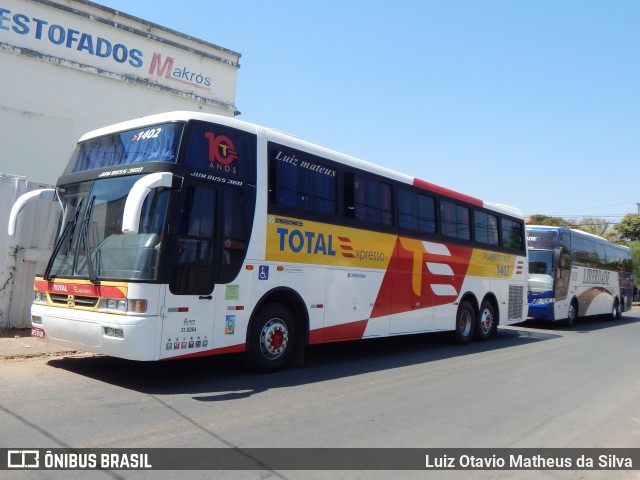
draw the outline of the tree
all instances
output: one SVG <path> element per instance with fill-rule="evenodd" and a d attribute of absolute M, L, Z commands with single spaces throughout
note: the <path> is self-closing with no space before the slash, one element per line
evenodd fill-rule
<path fill-rule="evenodd" d="M 526 219 L 527 223 L 531 225 L 558 226 L 566 227 L 571 228 L 575 228 L 578 226 L 573 222 L 569 221 L 560 217 L 555 217 L 542 214 L 535 214 L 530 216 Z"/>
<path fill-rule="evenodd" d="M 640 241 L 640 214 L 626 214 L 623 218 L 614 228 L 616 232 L 620 237 L 621 239 L 626 240 L 632 242 Z"/>
<path fill-rule="evenodd" d="M 574 220 L 570 220 L 560 217 L 555 217 L 542 214 L 535 214 L 526 218 L 527 224 L 532 225 L 555 226 L 570 228 L 584 231 L 604 238 L 615 243 L 625 243 L 635 238 L 625 238 L 617 229 L 611 221 L 602 218 L 592 217 L 585 217 L 581 219 Z M 637 239 L 640 240 L 640 222 L 637 231 L 639 235 Z"/>
<path fill-rule="evenodd" d="M 638 285 L 637 281 L 640 277 L 640 241 L 635 241 L 628 244 L 632 252 L 632 260 L 633 268 L 634 284 Z"/>
<path fill-rule="evenodd" d="M 613 227 L 613 223 L 602 218 L 588 217 L 584 217 L 581 221 L 577 228 L 583 231 L 605 238 L 610 241 L 614 242 L 618 240 L 618 235 Z"/>

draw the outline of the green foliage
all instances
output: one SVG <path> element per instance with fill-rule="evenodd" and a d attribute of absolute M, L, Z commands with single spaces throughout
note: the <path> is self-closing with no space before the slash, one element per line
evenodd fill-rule
<path fill-rule="evenodd" d="M 621 239 L 626 240 L 630 242 L 635 242 L 640 241 L 640 214 L 628 214 L 623 217 L 620 223 L 615 226 L 615 230 Z"/>
<path fill-rule="evenodd" d="M 638 285 L 638 279 L 640 279 L 640 241 L 635 241 L 628 244 L 632 252 L 633 271 L 634 279 L 634 284 Z"/>

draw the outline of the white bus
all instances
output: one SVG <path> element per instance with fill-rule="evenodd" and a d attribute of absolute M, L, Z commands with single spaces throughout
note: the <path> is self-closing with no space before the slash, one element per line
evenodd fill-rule
<path fill-rule="evenodd" d="M 529 318 L 556 321 L 561 321 L 572 326 L 577 318 L 605 314 L 615 319 L 631 308 L 633 293 L 632 257 L 630 248 L 612 243 L 600 237 L 581 231 L 559 227 L 529 225 L 526 228 L 529 251 L 529 280 L 528 284 Z"/>
<path fill-rule="evenodd" d="M 61 204 L 60 226 L 51 258 L 36 275 L 31 334 L 60 345 L 133 360 L 161 360 L 245 351 L 251 366 L 258 370 L 274 370 L 293 359 L 301 363 L 306 345 L 422 332 L 451 331 L 458 342 L 490 338 L 499 326 L 526 320 L 527 271 L 525 229 L 522 215 L 514 209 L 495 205 L 302 141 L 292 136 L 235 119 L 191 112 L 174 112 L 128 121 L 83 135 L 55 189 L 33 192 L 17 201 L 11 213 L 10 232 L 14 229 L 18 213 L 31 196 L 50 197 Z"/>

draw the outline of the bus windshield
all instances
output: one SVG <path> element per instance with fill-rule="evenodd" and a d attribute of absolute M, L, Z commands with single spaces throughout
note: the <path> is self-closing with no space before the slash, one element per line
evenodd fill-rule
<path fill-rule="evenodd" d="M 529 250 L 529 292 L 536 293 L 549 292 L 553 290 L 553 251 L 547 250 Z"/>
<path fill-rule="evenodd" d="M 160 255 L 161 237 L 165 221 L 170 189 L 155 189 L 146 199 L 142 209 L 139 234 L 122 234 L 122 213 L 127 196 L 133 185 L 142 176 L 129 176 L 84 182 L 57 189 L 64 209 L 59 220 L 59 234 L 51 257 L 43 275 L 48 281 L 56 277 L 90 279 L 94 284 L 101 280 L 155 280 L 158 276 L 158 260 Z"/>
<path fill-rule="evenodd" d="M 135 164 L 152 161 L 175 163 L 177 158 L 179 143 L 185 123 L 167 123 L 138 129 L 115 133 L 80 142 L 77 146 L 65 170 L 63 175 L 109 167 Z"/>

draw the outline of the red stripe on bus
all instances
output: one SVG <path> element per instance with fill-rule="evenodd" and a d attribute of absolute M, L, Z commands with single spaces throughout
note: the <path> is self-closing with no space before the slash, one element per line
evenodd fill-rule
<path fill-rule="evenodd" d="M 362 339 L 369 320 L 362 320 L 360 321 L 352 322 L 345 324 L 339 325 L 313 330 L 310 332 L 309 341 L 310 344 L 315 344 L 333 341 L 347 340 Z"/>
<path fill-rule="evenodd" d="M 410 251 L 405 249 L 400 239 L 398 239 L 395 248 L 384 275 L 371 315 L 371 319 L 442 305 L 451 304 L 460 292 L 468 270 L 473 249 L 468 247 L 451 244 L 446 245 L 450 255 L 445 257 L 425 251 Z M 451 271 L 451 275 L 444 276 L 440 279 L 436 278 L 429 271 L 426 265 L 431 262 L 446 265 Z M 445 282 L 456 293 L 453 295 L 434 295 L 431 285 L 432 282 L 437 283 Z M 413 283 L 414 275 L 420 275 L 422 279 L 419 285 L 419 291 L 415 293 Z M 421 270 L 414 271 L 416 263 Z M 414 259 L 418 255 L 419 262 Z"/>
<path fill-rule="evenodd" d="M 483 201 L 474 197 L 469 196 L 425 181 L 414 177 L 413 185 L 424 190 L 448 197 L 474 205 L 481 207 L 485 206 L 484 205 Z"/>
<path fill-rule="evenodd" d="M 92 284 L 72 283 L 67 283 L 59 281 L 53 282 L 49 282 L 45 280 L 39 280 L 34 282 L 34 288 L 39 291 L 45 291 L 51 293 L 74 295 L 80 295 L 97 297 L 120 298 L 126 298 L 126 296 L 122 290 L 125 287 L 105 286 L 97 286 Z"/>

